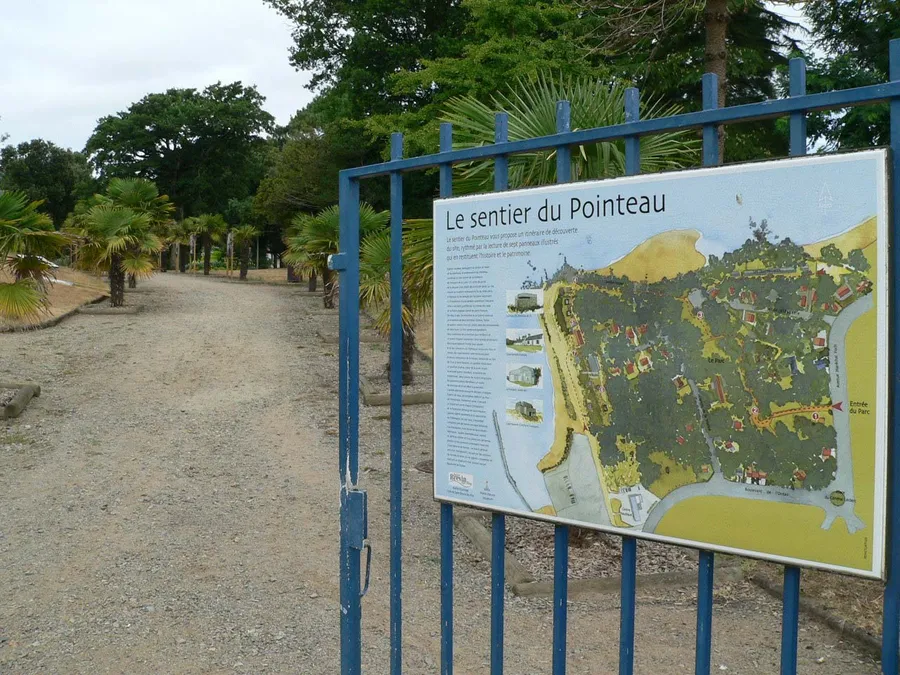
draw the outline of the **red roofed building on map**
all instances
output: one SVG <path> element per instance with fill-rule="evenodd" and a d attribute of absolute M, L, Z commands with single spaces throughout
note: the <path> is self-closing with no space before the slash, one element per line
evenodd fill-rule
<path fill-rule="evenodd" d="M 734 419 L 733 426 L 734 430 L 738 431 L 742 431 L 743 429 L 743 424 L 741 420 Z"/>
<path fill-rule="evenodd" d="M 835 293 L 835 297 L 840 301 L 844 301 L 851 297 L 853 293 L 852 289 L 846 284 L 839 287 Z"/>

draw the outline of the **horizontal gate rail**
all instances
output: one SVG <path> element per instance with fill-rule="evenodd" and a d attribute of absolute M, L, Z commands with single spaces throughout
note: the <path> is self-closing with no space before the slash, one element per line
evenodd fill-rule
<path fill-rule="evenodd" d="M 767 101 L 711 110 L 706 110 L 591 129 L 574 131 L 556 135 L 514 141 L 500 145 L 488 145 L 458 150 L 452 152 L 427 155 L 342 170 L 341 174 L 349 178 L 364 178 L 384 175 L 393 171 L 408 171 L 439 166 L 449 161 L 453 163 L 492 158 L 501 153 L 506 155 L 532 151 L 553 149 L 563 146 L 618 140 L 631 136 L 641 136 L 681 130 L 699 129 L 709 125 L 719 125 L 762 120 L 788 116 L 792 113 L 804 113 L 843 108 L 890 101 L 900 96 L 900 80 L 887 83 L 837 91 Z"/>
<path fill-rule="evenodd" d="M 441 124 L 439 153 L 403 159 L 401 133 L 391 136 L 391 161 L 340 171 L 340 251 L 332 266 L 340 272 L 340 399 L 339 470 L 341 490 L 340 551 L 341 675 L 361 674 L 361 561 L 363 550 L 371 551 L 366 540 L 365 494 L 357 490 L 359 459 L 359 180 L 390 175 L 391 229 L 391 314 L 390 375 L 391 379 L 390 508 L 390 673 L 402 673 L 402 356 L 403 352 L 402 287 L 403 172 L 439 167 L 439 196 L 452 197 L 453 164 L 481 160 L 495 161 L 494 192 L 508 190 L 508 156 L 518 153 L 555 149 L 558 184 L 571 181 L 571 145 L 625 140 L 625 175 L 640 174 L 640 137 L 657 133 L 702 129 L 702 166 L 719 165 L 719 128 L 732 123 L 789 117 L 791 157 L 807 154 L 807 115 L 811 112 L 890 102 L 891 174 L 890 193 L 894 201 L 889 230 L 894 246 L 890 246 L 890 409 L 888 466 L 887 559 L 888 580 L 884 592 L 882 672 L 898 674 L 900 651 L 900 458 L 894 458 L 900 435 L 900 361 L 897 282 L 900 275 L 900 137 L 900 39 L 890 43 L 890 83 L 811 95 L 806 93 L 806 67 L 803 59 L 791 59 L 788 98 L 723 108 L 718 108 L 718 83 L 715 74 L 703 75 L 702 110 L 663 118 L 641 120 L 638 89 L 625 91 L 625 123 L 571 132 L 569 102 L 557 103 L 557 134 L 509 142 L 507 114 L 499 112 L 495 118 L 495 142 L 491 145 L 453 150 L 451 124 Z M 492 515 L 490 675 L 502 675 L 504 666 L 505 544 L 506 516 L 496 513 Z M 454 633 L 453 602 L 453 505 L 440 504 L 441 675 L 453 674 Z M 631 675 L 634 671 L 637 549 L 636 538 L 622 534 L 619 674 Z M 569 527 L 558 524 L 555 528 L 552 674 L 564 675 L 566 668 Z M 708 675 L 711 669 L 714 553 L 699 550 L 695 674 Z M 782 621 L 781 674 L 794 675 L 797 669 L 801 569 L 785 565 Z"/>

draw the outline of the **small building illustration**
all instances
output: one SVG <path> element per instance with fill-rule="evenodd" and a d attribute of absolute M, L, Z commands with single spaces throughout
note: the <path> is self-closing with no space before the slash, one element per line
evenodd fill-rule
<path fill-rule="evenodd" d="M 507 378 L 512 383 L 527 387 L 534 386 L 538 383 L 541 372 L 539 367 L 522 366 L 512 370 L 508 373 Z"/>
<path fill-rule="evenodd" d="M 841 302 L 845 301 L 853 295 L 853 291 L 848 284 L 844 284 L 838 288 L 834 295 Z"/>
<path fill-rule="evenodd" d="M 537 412 L 534 406 L 530 402 L 524 401 L 518 401 L 515 405 L 516 412 L 526 419 L 535 419 L 537 416 Z"/>
<path fill-rule="evenodd" d="M 515 301 L 515 308 L 519 311 L 529 311 L 540 308 L 540 306 L 537 300 L 537 295 L 534 293 L 525 292 L 517 294 Z"/>

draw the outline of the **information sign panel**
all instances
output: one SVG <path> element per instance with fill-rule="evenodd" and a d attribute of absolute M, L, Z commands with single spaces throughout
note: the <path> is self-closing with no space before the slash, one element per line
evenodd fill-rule
<path fill-rule="evenodd" d="M 435 201 L 434 212 L 435 497 L 441 500 L 670 542 L 874 577 L 884 573 L 887 418 L 887 152 L 879 150 L 556 186 Z"/>

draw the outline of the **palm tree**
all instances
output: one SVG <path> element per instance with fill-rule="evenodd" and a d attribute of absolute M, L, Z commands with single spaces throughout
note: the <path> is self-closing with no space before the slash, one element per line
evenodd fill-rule
<path fill-rule="evenodd" d="M 165 195 L 160 195 L 157 186 L 150 180 L 138 178 L 131 179 L 111 179 L 106 194 L 113 204 L 131 209 L 136 212 L 146 214 L 150 219 L 150 228 L 163 242 L 167 241 L 171 233 L 172 217 L 174 206 Z M 137 276 L 133 274 L 128 274 L 128 288 L 136 288 Z"/>
<path fill-rule="evenodd" d="M 251 225 L 243 225 L 233 230 L 234 242 L 239 251 L 240 267 L 240 280 L 246 280 L 249 265 L 250 249 L 253 242 L 260 234 L 260 231 L 255 227 Z"/>
<path fill-rule="evenodd" d="M 221 241 L 222 237 L 227 231 L 228 227 L 226 222 L 222 216 L 218 214 L 204 214 L 187 220 L 187 226 L 191 232 L 199 236 L 204 255 L 203 266 L 203 274 L 207 276 L 210 275 L 212 243 Z"/>
<path fill-rule="evenodd" d="M 415 325 L 417 317 L 432 306 L 432 221 L 428 219 L 414 219 L 403 222 L 403 245 L 402 306 L 401 311 L 403 332 L 402 379 L 404 386 L 413 382 L 413 365 L 416 343 Z M 390 270 L 390 232 L 386 230 L 367 237 L 361 242 L 360 301 L 364 307 L 376 309 L 375 326 L 384 335 L 390 335 L 390 291 L 391 287 Z M 390 376 L 390 359 L 386 370 Z"/>
<path fill-rule="evenodd" d="M 47 282 L 52 279 L 50 259 L 57 258 L 69 241 L 69 237 L 55 230 L 51 218 L 37 211 L 41 202 L 29 202 L 26 195 L 20 192 L 1 192 L 0 197 L 0 271 L 6 271 L 14 281 L 0 283 L 0 316 L 16 319 L 24 318 L 38 314 L 47 305 Z"/>
<path fill-rule="evenodd" d="M 573 131 L 625 123 L 624 100 L 627 86 L 623 83 L 584 78 L 557 81 L 544 74 L 531 80 L 520 80 L 505 94 L 497 94 L 490 106 L 470 96 L 453 98 L 448 101 L 442 120 L 454 125 L 454 148 L 466 148 L 492 144 L 494 140 L 495 110 L 503 110 L 509 114 L 509 137 L 511 141 L 556 134 L 556 107 L 559 100 L 571 102 L 571 120 Z M 641 170 L 646 173 L 684 168 L 697 162 L 700 144 L 696 136 L 685 131 L 642 137 L 640 141 Z M 573 146 L 571 154 L 572 180 L 608 178 L 625 175 L 624 140 Z M 545 150 L 512 155 L 509 159 L 509 186 L 515 188 L 553 184 L 556 179 L 555 151 Z M 453 188 L 460 194 L 489 191 L 493 185 L 494 160 L 480 160 L 458 166 Z M 643 103 L 642 117 L 649 118 L 673 115 L 682 112 L 678 105 L 666 106 L 652 100 Z"/>
<path fill-rule="evenodd" d="M 153 271 L 153 255 L 163 248 L 162 240 L 152 231 L 152 219 L 150 215 L 133 209 L 108 203 L 93 206 L 77 218 L 72 218 L 67 226 L 80 240 L 76 253 L 76 265 L 81 268 L 108 272 L 111 306 L 118 307 L 124 304 L 125 276 L 148 277 Z"/>
<path fill-rule="evenodd" d="M 333 308 L 337 290 L 336 277 L 333 271 L 329 269 L 327 264 L 328 256 L 339 252 L 340 223 L 338 206 L 331 206 L 314 215 L 302 214 L 295 217 L 290 228 L 285 232 L 284 240 L 287 250 L 281 258 L 288 264 L 293 266 L 299 271 L 317 275 L 322 277 L 324 288 L 323 301 L 325 308 Z M 362 242 L 370 235 L 385 228 L 390 218 L 388 211 L 377 212 L 367 204 L 362 204 L 360 208 L 360 234 Z"/>

